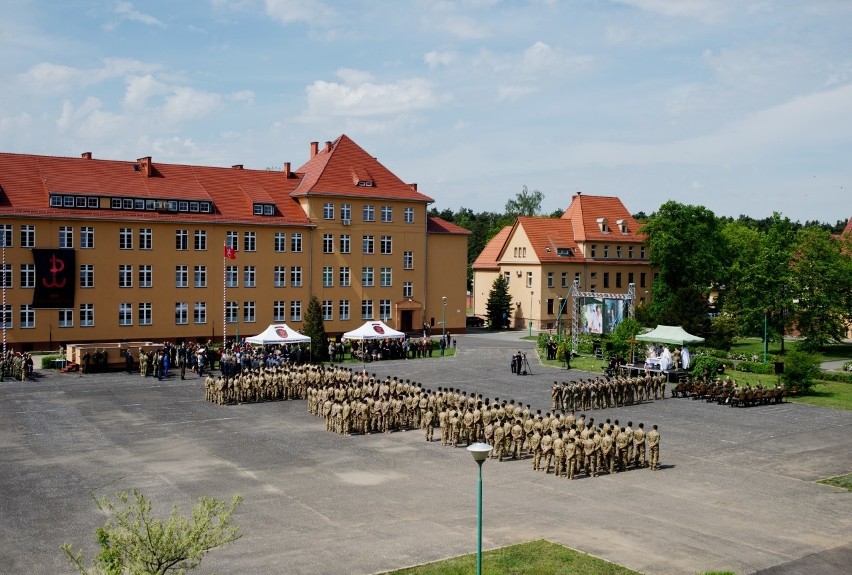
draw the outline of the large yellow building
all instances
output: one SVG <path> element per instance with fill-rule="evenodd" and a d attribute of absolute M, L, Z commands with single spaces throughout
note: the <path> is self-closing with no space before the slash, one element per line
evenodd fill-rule
<path fill-rule="evenodd" d="M 573 308 L 569 300 L 574 283 L 582 294 L 619 294 L 626 297 L 632 284 L 634 305 L 644 305 L 648 300 L 653 279 L 643 235 L 638 232 L 640 226 L 618 198 L 577 194 L 561 218 L 519 217 L 512 226 L 505 227 L 487 245 L 473 265 L 473 290 L 475 315 L 485 316 L 489 293 L 497 276 L 502 274 L 508 281 L 514 312 L 508 323 L 515 328 L 550 329 L 565 330 L 571 327 Z"/>
<path fill-rule="evenodd" d="M 426 214 L 431 198 L 404 182 L 344 134 L 333 142 L 311 143 L 309 161 L 295 171 L 286 162 L 281 171 L 161 164 L 146 156 L 135 161 L 98 160 L 85 152 L 79 159 L 0 153 L 0 243 L 3 247 L 3 332 L 8 344 L 20 350 L 55 348 L 61 343 L 136 340 L 162 341 L 222 339 L 224 324 L 229 337 L 259 334 L 269 323 L 284 322 L 299 330 L 312 294 L 319 298 L 328 334 L 339 334 L 378 318 L 397 330 L 422 333 L 424 326 L 458 332 L 465 328 L 467 230 Z"/>

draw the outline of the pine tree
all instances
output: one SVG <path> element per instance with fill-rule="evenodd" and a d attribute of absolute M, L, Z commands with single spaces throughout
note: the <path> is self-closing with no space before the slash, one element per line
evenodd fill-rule
<path fill-rule="evenodd" d="M 311 337 L 311 361 L 320 362 L 325 360 L 327 352 L 327 337 L 324 325 L 321 306 L 317 297 L 313 295 L 309 303 L 305 317 L 304 324 L 304 335 Z"/>
<path fill-rule="evenodd" d="M 507 326 L 511 310 L 511 297 L 508 290 L 508 282 L 503 275 L 499 275 L 495 280 L 492 285 L 486 307 L 489 327 L 492 329 L 499 329 Z"/>

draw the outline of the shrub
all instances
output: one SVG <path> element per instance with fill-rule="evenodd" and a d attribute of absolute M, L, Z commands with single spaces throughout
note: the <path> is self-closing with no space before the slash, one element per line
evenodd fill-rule
<path fill-rule="evenodd" d="M 802 351 L 795 350 L 789 352 L 786 356 L 784 366 L 784 372 L 781 377 L 785 387 L 789 388 L 796 387 L 802 392 L 806 392 L 813 386 L 814 380 L 818 378 L 821 374 L 819 356 Z"/>
<path fill-rule="evenodd" d="M 733 367 L 738 371 L 757 374 L 768 375 L 774 374 L 774 362 L 768 362 L 764 364 L 760 362 L 741 361 Z"/>
<path fill-rule="evenodd" d="M 723 367 L 723 363 L 717 358 L 710 355 L 702 355 L 695 358 L 692 364 L 691 374 L 694 376 L 701 376 L 705 375 L 709 377 L 713 377 L 719 373 L 719 369 Z"/>
<path fill-rule="evenodd" d="M 816 377 L 817 380 L 824 381 L 838 382 L 843 383 L 852 384 L 852 373 L 828 372 L 820 372 Z"/>
<path fill-rule="evenodd" d="M 53 355 L 46 355 L 42 356 L 40 361 L 41 365 L 41 369 L 52 369 L 54 366 L 54 361 L 63 357 L 64 356 L 55 354 Z"/>

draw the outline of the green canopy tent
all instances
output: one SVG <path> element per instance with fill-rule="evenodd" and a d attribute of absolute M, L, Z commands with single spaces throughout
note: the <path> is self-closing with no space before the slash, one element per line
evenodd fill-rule
<path fill-rule="evenodd" d="M 701 337 L 692 335 L 687 332 L 680 326 L 673 326 L 659 325 L 653 330 L 643 334 L 637 335 L 635 339 L 639 341 L 655 343 L 662 343 L 682 346 L 688 344 L 700 343 L 706 340 Z"/>

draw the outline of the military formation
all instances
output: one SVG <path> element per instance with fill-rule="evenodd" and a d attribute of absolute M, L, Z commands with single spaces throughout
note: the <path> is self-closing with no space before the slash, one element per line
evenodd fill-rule
<path fill-rule="evenodd" d="M 779 384 L 772 386 L 764 386 L 759 382 L 752 386 L 750 384 L 740 385 L 728 375 L 724 380 L 718 379 L 712 380 L 704 375 L 693 379 L 688 377 L 683 379 L 672 391 L 673 397 L 690 397 L 694 399 L 704 399 L 708 402 L 714 402 L 720 405 L 728 405 L 732 407 L 743 407 L 781 403 L 785 396 L 785 389 Z"/>
<path fill-rule="evenodd" d="M 551 391 L 551 410 L 572 410 L 577 411 L 597 409 L 605 409 L 641 403 L 646 401 L 664 399 L 666 392 L 666 375 L 642 375 L 633 377 L 614 376 L 567 382 L 554 381 Z"/>

